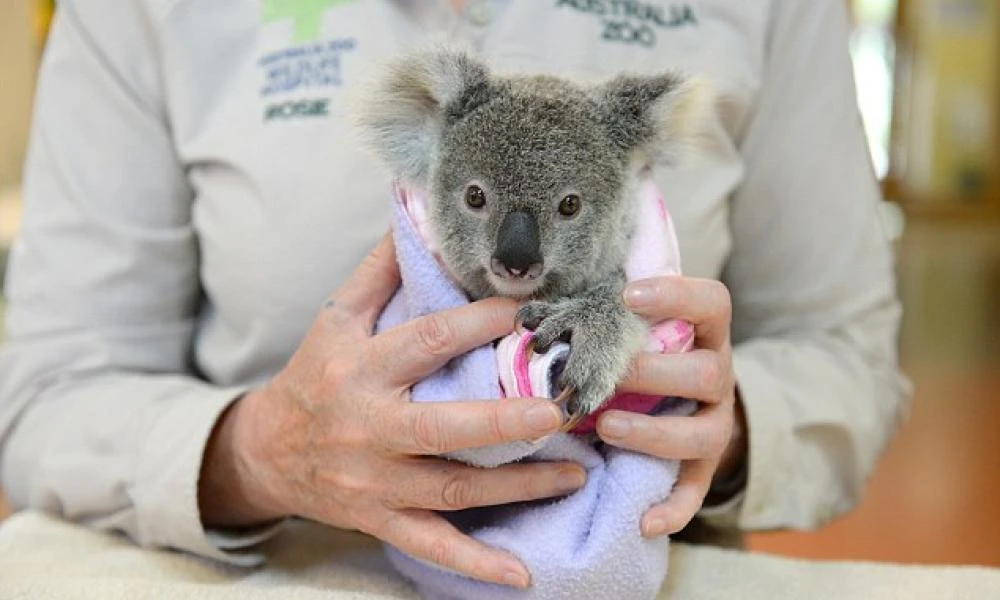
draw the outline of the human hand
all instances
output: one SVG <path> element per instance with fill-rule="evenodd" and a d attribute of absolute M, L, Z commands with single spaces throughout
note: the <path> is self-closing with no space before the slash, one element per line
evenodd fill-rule
<path fill-rule="evenodd" d="M 686 320 L 695 326 L 695 348 L 688 353 L 665 355 L 644 352 L 634 360 L 630 374 L 620 386 L 623 391 L 688 398 L 699 401 L 701 407 L 691 416 L 651 416 L 615 410 L 608 411 L 598 419 L 598 435 L 609 444 L 666 459 L 681 459 L 682 465 L 678 479 L 668 500 L 647 510 L 641 525 L 642 534 L 649 537 L 680 531 L 690 521 L 702 505 L 713 479 L 726 479 L 746 456 L 746 438 L 741 407 L 737 406 L 730 338 L 731 302 L 727 288 L 717 281 L 680 277 L 660 277 L 631 283 L 624 292 L 625 304 L 653 323 L 675 318 Z"/>
<path fill-rule="evenodd" d="M 456 356 L 511 332 L 517 304 L 494 298 L 411 321 L 373 337 L 375 320 L 399 283 L 391 240 L 385 239 L 326 304 L 288 365 L 263 389 L 243 397 L 220 428 L 219 436 L 228 436 L 247 510 L 241 515 L 259 520 L 294 515 L 373 535 L 414 556 L 479 579 L 522 587 L 529 585 L 529 573 L 515 557 L 463 535 L 436 512 L 546 498 L 570 493 L 582 486 L 586 474 L 578 464 L 518 464 L 485 470 L 436 457 L 453 450 L 538 438 L 556 431 L 562 423 L 561 411 L 548 400 L 534 399 L 445 403 L 410 403 L 408 388 Z"/>

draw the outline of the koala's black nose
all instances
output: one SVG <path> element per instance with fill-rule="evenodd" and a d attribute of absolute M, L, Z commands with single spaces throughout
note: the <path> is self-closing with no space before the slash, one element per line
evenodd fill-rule
<path fill-rule="evenodd" d="M 526 277 L 534 278 L 540 274 L 543 260 L 541 255 L 538 224 L 534 216 L 525 211 L 516 211 L 506 215 L 499 228 L 496 248 L 491 266 L 494 273 L 499 276 Z"/>

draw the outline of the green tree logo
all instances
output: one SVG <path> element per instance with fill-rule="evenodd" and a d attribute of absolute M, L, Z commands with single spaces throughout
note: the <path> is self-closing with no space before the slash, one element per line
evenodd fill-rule
<path fill-rule="evenodd" d="M 339 5 L 351 2 L 354 0 L 263 0 L 262 9 L 262 21 L 266 23 L 284 19 L 293 19 L 293 42 L 300 43 L 315 41 L 319 37 L 321 21 L 324 13 L 327 9 Z"/>

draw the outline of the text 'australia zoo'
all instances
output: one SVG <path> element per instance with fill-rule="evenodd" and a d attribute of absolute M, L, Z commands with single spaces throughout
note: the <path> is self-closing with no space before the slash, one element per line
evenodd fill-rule
<path fill-rule="evenodd" d="M 557 0 L 556 6 L 570 8 L 579 12 L 591 14 L 602 19 L 603 29 L 602 38 L 607 41 L 635 44 L 651 47 L 656 44 L 656 35 L 655 28 L 677 28 L 689 25 L 697 25 L 697 21 L 689 3 L 675 3 L 667 5 L 653 2 L 644 2 L 637 0 Z"/>

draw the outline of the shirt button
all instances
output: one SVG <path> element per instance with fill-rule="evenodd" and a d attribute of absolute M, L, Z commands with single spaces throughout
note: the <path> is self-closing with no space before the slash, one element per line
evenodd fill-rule
<path fill-rule="evenodd" d="M 470 0 L 467 9 L 467 17 L 470 22 L 478 26 L 484 26 L 490 23 L 493 17 L 493 12 L 490 3 L 491 0 Z"/>

